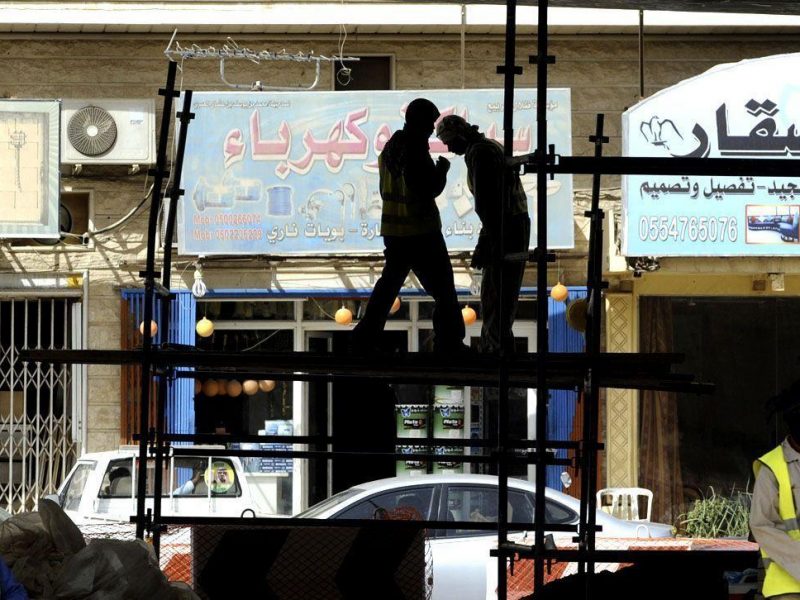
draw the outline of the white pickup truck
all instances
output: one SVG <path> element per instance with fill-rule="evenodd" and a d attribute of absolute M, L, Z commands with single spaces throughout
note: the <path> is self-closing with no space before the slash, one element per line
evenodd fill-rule
<path fill-rule="evenodd" d="M 181 456 L 182 447 L 174 447 L 172 456 L 164 459 L 161 511 L 163 516 L 195 516 L 236 517 L 277 516 L 275 511 L 258 487 L 253 485 L 245 474 L 239 458 L 228 456 L 224 447 L 192 447 L 207 450 L 207 456 Z M 68 516 L 78 525 L 105 522 L 128 522 L 136 512 L 136 495 L 139 458 L 137 449 L 132 447 L 113 451 L 85 454 L 78 460 L 61 485 L 57 494 L 49 498 L 59 503 Z M 155 460 L 149 457 L 147 468 L 147 508 L 153 507 Z"/>

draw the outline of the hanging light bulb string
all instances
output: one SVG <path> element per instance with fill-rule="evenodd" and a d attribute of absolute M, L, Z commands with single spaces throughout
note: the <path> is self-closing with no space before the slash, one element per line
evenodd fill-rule
<path fill-rule="evenodd" d="M 561 284 L 562 282 L 562 276 L 563 274 L 561 269 L 560 260 L 560 256 L 559 258 L 557 254 L 556 257 L 556 266 L 557 284 Z"/>
<path fill-rule="evenodd" d="M 558 302 L 564 302 L 568 300 L 569 290 L 562 282 L 562 272 L 560 266 L 560 260 L 557 260 L 557 283 L 550 289 L 550 295 L 552 299 Z"/>
<path fill-rule="evenodd" d="M 335 317 L 326 311 L 322 306 L 315 298 L 311 298 L 311 299 L 323 315 L 324 315 L 330 319 L 335 319 Z"/>

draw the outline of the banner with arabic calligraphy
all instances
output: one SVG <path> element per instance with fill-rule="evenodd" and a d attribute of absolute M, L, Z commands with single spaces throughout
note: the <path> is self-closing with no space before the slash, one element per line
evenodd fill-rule
<path fill-rule="evenodd" d="M 790 75 L 800 70 L 800 54 L 788 54 L 717 66 L 697 77 L 684 81 L 641 102 L 623 114 L 623 154 L 629 156 L 745 158 L 800 158 L 800 81 Z M 623 176 L 623 253 L 629 256 L 751 256 L 800 255 L 800 178 L 708 177 L 688 176 Z"/>
<path fill-rule="evenodd" d="M 181 187 L 186 191 L 179 212 L 178 235 L 179 253 L 192 255 L 237 254 L 320 255 L 381 253 L 384 247 L 379 235 L 381 209 L 377 156 L 394 131 L 402 127 L 405 106 L 419 95 L 431 99 L 444 114 L 461 114 L 489 136 L 502 141 L 503 90 L 419 90 L 413 91 L 343 92 L 214 92 L 193 94 L 192 110 L 195 116 L 189 127 Z M 473 250 L 481 227 L 467 185 L 464 158 L 452 155 L 434 136 L 430 141 L 431 155 L 448 157 L 452 164 L 444 192 L 436 201 L 441 213 L 445 237 L 450 251 Z M 572 248 L 573 241 L 572 177 L 561 174 L 548 184 L 549 244 L 554 248 Z M 548 92 L 548 135 L 558 154 L 571 154 L 571 114 L 569 89 L 553 89 Z M 535 90 L 518 90 L 515 99 L 515 154 L 531 153 L 535 148 Z M 522 177 L 533 214 L 536 183 L 535 175 Z"/>

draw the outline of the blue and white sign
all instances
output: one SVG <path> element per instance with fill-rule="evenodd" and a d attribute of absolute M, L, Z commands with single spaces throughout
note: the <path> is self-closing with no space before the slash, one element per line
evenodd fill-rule
<path fill-rule="evenodd" d="M 436 103 L 443 115 L 458 114 L 480 127 L 483 133 L 502 142 L 503 90 L 419 90 L 372 92 L 214 92 L 193 94 L 192 110 L 196 115 L 189 127 L 181 187 L 186 191 L 179 212 L 178 242 L 180 254 L 198 255 L 233 254 L 319 255 L 380 253 L 384 249 L 379 232 L 381 209 L 377 157 L 395 130 L 402 128 L 405 107 L 414 98 L 424 96 Z M 453 156 L 436 137 L 430 139 L 431 156 L 446 156 L 452 163 L 446 188 L 436 201 L 442 217 L 443 229 L 450 251 L 473 250 L 481 227 L 466 182 L 466 168 L 462 157 Z M 571 176 L 559 175 L 548 185 L 549 245 L 554 248 L 571 248 L 574 244 Z M 548 92 L 548 135 L 558 154 L 571 154 L 571 113 L 569 89 L 553 89 Z M 532 153 L 536 137 L 534 90 L 518 90 L 515 101 L 515 123 L 514 154 Z M 535 175 L 522 177 L 534 215 Z"/>
<path fill-rule="evenodd" d="M 800 158 L 800 82 L 794 75 L 800 68 L 800 54 L 788 54 L 718 66 L 701 75 L 667 89 L 641 102 L 623 114 L 623 154 L 627 156 L 771 158 Z M 623 176 L 624 237 L 623 253 L 630 256 L 749 256 L 800 255 L 800 177 L 792 178 L 649 176 Z"/>

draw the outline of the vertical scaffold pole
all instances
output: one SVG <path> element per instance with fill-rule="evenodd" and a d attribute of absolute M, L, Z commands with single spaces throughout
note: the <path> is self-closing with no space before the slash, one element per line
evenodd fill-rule
<path fill-rule="evenodd" d="M 594 562 L 592 558 L 596 545 L 596 493 L 599 399 L 599 388 L 591 366 L 587 371 L 584 384 L 584 413 L 583 417 L 584 443 L 582 450 L 581 505 L 580 523 L 583 529 L 579 532 L 579 546 L 588 556 L 587 561 L 580 561 L 580 572 L 586 572 L 586 600 L 592 598 L 592 580 L 594 572 Z M 602 302 L 602 291 L 605 285 L 602 279 L 602 249 L 604 213 L 599 205 L 601 174 L 593 174 L 591 210 L 585 212 L 585 216 L 590 218 L 589 253 L 587 279 L 588 299 L 586 337 L 586 354 L 594 360 L 600 353 L 600 337 Z M 595 145 L 594 157 L 598 158 L 602 157 L 603 145 L 609 141 L 604 135 L 604 114 L 597 114 L 596 134 L 588 139 Z"/>
<path fill-rule="evenodd" d="M 541 557 L 545 550 L 545 504 L 547 433 L 549 394 L 547 375 L 549 353 L 547 267 L 548 263 L 547 214 L 547 162 L 548 158 L 547 107 L 548 64 L 552 61 L 548 54 L 548 0 L 540 0 L 538 4 L 537 63 L 537 146 L 536 151 L 537 201 L 536 224 L 537 238 L 536 253 L 537 275 L 537 365 L 538 369 L 536 407 L 536 457 L 535 480 L 536 490 L 535 517 L 534 590 L 540 590 L 544 583 L 544 561 Z"/>
<path fill-rule="evenodd" d="M 508 530 L 508 439 L 509 432 L 508 409 L 508 371 L 505 360 L 503 321 L 504 291 L 504 272 L 506 263 L 505 224 L 505 209 L 500 205 L 499 210 L 500 235 L 498 252 L 500 263 L 498 271 L 498 319 L 497 317 L 500 363 L 498 371 L 498 391 L 497 400 L 498 430 L 496 454 L 498 469 L 498 547 L 502 549 L 507 544 Z M 505 64 L 497 70 L 504 75 L 504 154 L 507 160 L 513 155 L 513 133 L 514 77 L 522 72 L 521 67 L 517 67 L 515 54 L 516 38 L 516 0 L 508 0 L 505 47 Z M 502 554 L 497 559 L 498 591 L 498 600 L 507 600 L 507 562 L 509 558 Z M 506 206 L 510 206 L 511 178 L 504 176 L 503 201 Z M 506 174 L 510 174 L 510 166 L 505 166 Z"/>
<path fill-rule="evenodd" d="M 172 110 L 173 98 L 178 94 L 175 90 L 177 63 L 169 61 L 166 87 L 158 91 L 159 95 L 164 95 L 164 106 L 155 166 L 150 172 L 154 179 L 152 191 L 147 238 L 146 270 L 139 275 L 144 278 L 145 293 L 144 298 L 144 334 L 143 339 L 141 373 L 139 460 L 137 472 L 136 537 L 142 539 L 150 518 L 145 514 L 146 506 L 147 451 L 152 432 L 149 428 L 151 379 L 152 375 L 152 339 L 150 325 L 153 319 L 153 302 L 157 273 L 155 269 L 155 261 L 158 219 L 161 207 L 162 187 L 168 172 L 166 168 L 166 153 Z M 162 337 L 168 333 L 162 330 Z"/>
<path fill-rule="evenodd" d="M 169 192 L 170 202 L 162 241 L 164 249 L 162 276 L 162 289 L 171 291 L 172 240 L 173 242 L 178 201 L 185 191 L 180 186 L 188 126 L 194 115 L 190 112 L 192 96 L 192 91 L 188 90 L 184 93 L 182 110 L 177 116 L 180 122 L 177 150 L 172 170 L 172 185 Z M 161 528 L 159 521 L 161 516 L 163 459 L 164 446 L 163 435 L 167 428 L 165 409 L 168 392 L 168 379 L 172 378 L 174 368 L 168 373 L 162 373 L 159 379 L 158 394 L 156 405 L 155 458 L 153 515 L 155 525 L 153 532 L 153 546 L 156 556 L 160 556 L 160 540 Z M 162 343 L 169 343 L 171 305 L 175 297 L 173 293 L 160 296 L 160 321 L 162 329 Z"/>

